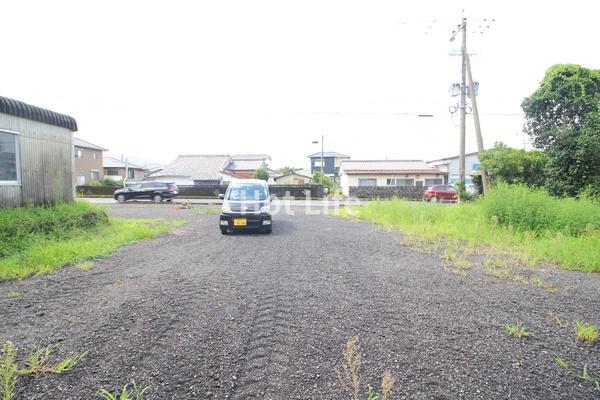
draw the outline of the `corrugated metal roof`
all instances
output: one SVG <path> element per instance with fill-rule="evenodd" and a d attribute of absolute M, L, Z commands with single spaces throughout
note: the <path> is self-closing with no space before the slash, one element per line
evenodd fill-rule
<path fill-rule="evenodd" d="M 323 152 L 323 157 L 327 157 L 346 158 L 350 158 L 350 156 L 341 153 L 333 152 Z M 321 157 L 321 152 L 317 152 L 319 153 L 315 153 L 308 156 L 310 158 Z"/>
<path fill-rule="evenodd" d="M 108 151 L 107 149 L 75 137 L 73 137 L 73 142 L 75 147 L 79 147 L 84 148 L 97 150 L 102 151 Z"/>
<path fill-rule="evenodd" d="M 340 165 L 340 174 L 344 173 L 349 174 L 358 174 L 362 173 L 369 174 L 374 174 L 379 173 L 383 174 L 404 173 L 429 173 L 436 174 L 442 172 L 437 169 L 432 167 L 421 160 L 343 160 Z"/>
<path fill-rule="evenodd" d="M 144 169 L 144 167 L 140 166 L 131 163 L 127 163 L 124 161 L 120 161 L 122 160 L 112 157 L 104 157 L 103 160 L 103 167 L 106 168 L 126 168 L 126 167 L 134 169 Z"/>
<path fill-rule="evenodd" d="M 157 173 L 152 175 L 153 177 L 166 176 L 177 176 L 188 177 L 193 180 L 221 180 L 221 171 L 231 163 L 231 157 L 227 155 L 180 155 L 171 163 Z"/>
<path fill-rule="evenodd" d="M 73 117 L 35 106 L 19 101 L 0 96 L 0 113 L 11 115 L 39 122 L 61 127 L 66 128 L 72 131 L 77 131 L 77 125 L 76 121 Z"/>

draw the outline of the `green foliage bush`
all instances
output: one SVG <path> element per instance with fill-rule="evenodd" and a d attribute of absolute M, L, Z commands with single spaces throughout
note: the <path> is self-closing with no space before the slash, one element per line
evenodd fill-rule
<path fill-rule="evenodd" d="M 32 242 L 44 239 L 59 239 L 71 237 L 77 231 L 91 229 L 108 223 L 108 217 L 104 211 L 87 203 L 77 202 L 73 203 L 64 203 L 39 207 L 7 208 L 0 208 L 0 258 L 14 254 L 27 248 Z"/>
<path fill-rule="evenodd" d="M 267 168 L 265 167 L 260 167 L 256 169 L 253 176 L 255 179 L 259 179 L 267 181 L 269 180 L 269 172 Z"/>
<path fill-rule="evenodd" d="M 509 226 L 522 231 L 530 231 L 540 235 L 549 232 L 553 233 L 560 232 L 567 235 L 577 236 L 593 231 L 600 231 L 600 206 L 589 199 L 557 198 L 551 196 L 541 189 L 533 189 L 525 186 L 515 185 L 498 184 L 481 203 L 487 219 L 496 218 L 499 224 Z"/>

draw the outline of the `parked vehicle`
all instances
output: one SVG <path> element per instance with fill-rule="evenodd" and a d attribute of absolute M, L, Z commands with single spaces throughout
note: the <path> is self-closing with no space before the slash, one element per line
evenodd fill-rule
<path fill-rule="evenodd" d="M 223 201 L 219 222 L 219 226 L 222 234 L 226 234 L 233 231 L 242 230 L 259 230 L 265 233 L 271 233 L 272 229 L 272 220 L 270 208 L 271 198 L 267 184 L 264 180 L 247 179 L 236 181 L 230 183 L 228 188 L 224 194 L 219 195 Z"/>
<path fill-rule="evenodd" d="M 458 190 L 454 186 L 450 185 L 439 184 L 435 184 L 430 186 L 425 190 L 424 195 L 425 200 L 433 202 L 442 201 L 456 201 L 458 196 Z"/>
<path fill-rule="evenodd" d="M 114 197 L 117 201 L 122 202 L 133 199 L 138 200 L 151 200 L 158 203 L 164 200 L 170 201 L 179 194 L 177 185 L 171 182 L 156 182 L 147 182 L 137 183 L 115 191 L 114 193 Z"/>

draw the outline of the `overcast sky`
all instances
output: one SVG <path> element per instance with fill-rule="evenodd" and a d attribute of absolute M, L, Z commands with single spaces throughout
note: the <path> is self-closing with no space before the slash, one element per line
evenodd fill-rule
<path fill-rule="evenodd" d="M 310 142 L 325 134 L 325 150 L 343 152 L 355 159 L 431 159 L 458 154 L 458 114 L 452 119 L 447 108 L 458 101 L 447 94 L 450 83 L 460 80 L 460 58 L 448 54 L 460 44 L 449 42 L 451 32 L 459 22 L 462 7 L 469 19 L 468 40 L 475 80 L 480 81 L 479 102 L 485 146 L 501 141 L 523 148 L 521 101 L 535 90 L 546 69 L 556 63 L 573 63 L 600 69 L 598 3 L 589 1 L 376 1 L 161 1 L 36 1 L 18 0 L 1 4 L 3 35 L 2 90 L 0 94 L 74 116 L 80 125 L 77 136 L 138 161 L 169 162 L 179 154 L 266 153 L 273 157 L 272 166 L 308 166 L 307 155 L 321 149 Z M 467 151 L 476 150 L 471 118 L 468 118 Z M 434 118 L 418 118 L 417 113 L 434 113 Z M 482 18 L 497 20 L 483 23 Z"/>

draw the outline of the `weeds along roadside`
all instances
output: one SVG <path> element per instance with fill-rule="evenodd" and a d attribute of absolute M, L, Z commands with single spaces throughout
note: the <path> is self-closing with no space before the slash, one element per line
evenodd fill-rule
<path fill-rule="evenodd" d="M 509 254 L 526 265 L 534 265 L 544 262 L 555 264 L 564 269 L 600 273 L 600 205 L 588 199 L 556 199 L 541 191 L 518 186 L 498 185 L 488 196 L 469 203 L 450 205 L 408 201 L 396 199 L 370 202 L 360 207 L 340 210 L 340 215 L 367 220 L 394 229 L 398 229 L 410 237 L 432 243 L 456 243 L 465 248 L 484 249 L 503 255 Z"/>
<path fill-rule="evenodd" d="M 82 202 L 75 202 L 43 207 L 29 207 L 9 209 L 0 207 L 0 280 L 22 279 L 31 275 L 51 272 L 66 265 L 90 265 L 84 263 L 92 258 L 109 254 L 121 245 L 152 238 L 182 224 L 182 221 L 146 220 L 110 218 L 106 215 L 104 208 Z"/>

